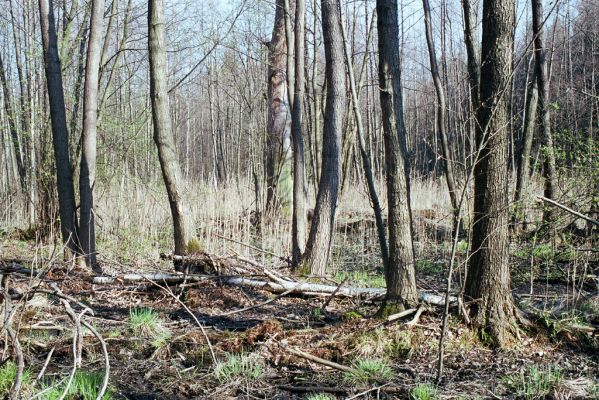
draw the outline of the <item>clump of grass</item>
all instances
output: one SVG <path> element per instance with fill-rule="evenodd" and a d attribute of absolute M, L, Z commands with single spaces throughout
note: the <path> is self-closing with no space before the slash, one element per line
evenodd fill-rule
<path fill-rule="evenodd" d="M 350 272 L 337 272 L 334 277 L 334 279 L 340 282 L 346 280 L 353 286 L 363 287 L 370 288 L 381 288 L 386 287 L 386 283 L 382 274 L 372 273 L 365 271 L 352 271 Z"/>
<path fill-rule="evenodd" d="M 214 369 L 214 376 L 221 382 L 232 382 L 237 380 L 252 381 L 259 380 L 263 374 L 263 369 L 262 364 L 256 355 L 249 354 L 230 354 L 225 361 L 219 362 L 216 365 Z"/>
<path fill-rule="evenodd" d="M 0 369 L 0 397 L 4 398 L 3 397 L 9 393 L 16 379 L 18 368 L 17 364 L 12 361 L 7 361 Z M 29 381 L 29 372 L 26 368 L 23 373 L 22 381 L 23 386 L 27 385 Z"/>
<path fill-rule="evenodd" d="M 140 308 L 142 309 L 135 309 L 131 310 L 128 325 L 133 334 L 140 337 L 153 339 L 157 343 L 163 342 L 170 337 L 170 333 L 166 327 L 165 327 L 161 318 L 156 312 L 150 309 Z"/>
<path fill-rule="evenodd" d="M 373 383 L 389 381 L 394 375 L 393 371 L 387 362 L 387 361 L 381 358 L 373 358 L 371 359 L 362 359 L 357 361 L 353 366 L 353 371 L 346 373 L 345 380 L 350 383 L 356 385 L 367 385 Z"/>
<path fill-rule="evenodd" d="M 410 399 L 415 400 L 436 400 L 441 398 L 437 389 L 433 384 L 429 383 L 422 383 L 418 384 L 410 390 Z"/>
<path fill-rule="evenodd" d="M 334 400 L 337 398 L 336 397 L 330 394 L 326 393 L 316 393 L 314 394 L 310 394 L 307 398 L 307 400 Z"/>
<path fill-rule="evenodd" d="M 544 398 L 560 385 L 563 379 L 562 374 L 560 369 L 553 366 L 549 366 L 544 368 L 540 368 L 536 366 L 532 366 L 525 370 L 521 370 L 518 374 L 509 375 L 503 378 L 503 382 L 517 397 L 529 400 L 540 399 Z"/>
<path fill-rule="evenodd" d="M 75 373 L 75 374 L 66 394 L 65 400 L 95 400 L 97 397 L 103 381 L 103 373 L 79 371 Z M 36 398 L 43 400 L 58 400 L 64 391 L 66 383 L 55 386 L 51 384 L 47 385 L 42 391 L 43 393 Z M 101 400 L 112 400 L 114 397 L 114 391 L 109 387 L 103 396 Z"/>

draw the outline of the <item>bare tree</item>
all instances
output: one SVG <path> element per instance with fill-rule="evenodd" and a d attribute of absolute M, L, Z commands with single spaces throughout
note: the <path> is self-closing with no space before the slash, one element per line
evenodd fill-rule
<path fill-rule="evenodd" d="M 371 159 L 366 147 L 366 141 L 365 137 L 364 126 L 360 109 L 359 99 L 354 70 L 354 66 L 352 61 L 346 33 L 343 23 L 341 23 L 341 32 L 343 36 L 343 40 L 345 60 L 347 67 L 350 90 L 352 98 L 352 107 L 356 124 L 356 130 L 358 138 L 358 144 L 369 195 L 375 217 L 375 221 L 384 268 L 388 269 L 389 255 L 382 210 L 376 188 Z M 367 39 L 367 46 L 369 42 Z"/>
<path fill-rule="evenodd" d="M 464 226 L 463 222 L 458 225 L 459 206 L 458 195 L 456 187 L 454 170 L 453 165 L 453 158 L 451 154 L 449 140 L 447 130 L 447 123 L 445 91 L 439 71 L 435 49 L 432 27 L 430 5 L 428 0 L 423 0 L 424 17 L 425 25 L 425 32 L 429 56 L 431 74 L 433 79 L 437 100 L 437 126 L 441 143 L 441 147 L 445 171 L 445 175 L 451 203 L 454 215 L 454 226 Z"/>
<path fill-rule="evenodd" d="M 399 47 L 398 9 L 396 0 L 377 0 L 376 7 L 378 18 L 379 82 L 385 151 L 388 215 L 389 245 L 389 266 L 385 273 L 387 287 L 386 304 L 396 304 L 401 306 L 415 304 L 418 300 L 415 279 L 415 265 L 411 224 L 412 220 L 410 201 L 409 168 L 406 138 L 407 134 L 404 122 Z"/>
<path fill-rule="evenodd" d="M 53 0 L 39 0 L 40 24 L 44 54 L 44 59 L 48 97 L 50 108 L 54 154 L 56 165 L 57 183 L 62 237 L 64 242 L 73 253 L 79 253 L 77 230 L 78 230 L 75 206 L 75 196 L 72 172 L 69 153 L 69 144 L 61 69 L 61 64 L 59 56 L 53 10 Z"/>
<path fill-rule="evenodd" d="M 17 166 L 17 169 L 19 177 L 19 181 L 22 189 L 25 190 L 26 182 L 26 172 L 22 154 L 22 148 L 17 125 L 16 115 L 13 109 L 10 88 L 9 88 L 1 54 L 0 57 L 0 79 L 2 86 L 4 99 L 3 100 L 5 110 L 9 125 L 9 129 L 14 149 Z"/>
<path fill-rule="evenodd" d="M 269 56 L 267 84 L 267 147 L 266 154 L 267 192 L 266 207 L 268 211 L 278 207 L 289 208 L 291 199 L 291 162 L 292 152 L 291 146 L 290 117 L 287 88 L 287 45 L 285 34 L 284 0 L 278 0 L 276 4 L 274 24 L 271 39 L 267 44 Z"/>
<path fill-rule="evenodd" d="M 541 131 L 544 145 L 543 149 L 544 161 L 544 197 L 553 199 L 555 195 L 556 164 L 551 126 L 551 115 L 549 87 L 549 78 L 548 67 L 546 57 L 547 50 L 544 46 L 544 39 L 543 26 L 544 20 L 543 9 L 541 0 L 531 0 L 535 56 L 535 64 L 536 76 L 539 94 L 539 100 L 538 104 L 541 123 Z M 543 214 L 543 222 L 547 225 L 551 223 L 553 219 L 553 207 L 546 207 Z"/>
<path fill-rule="evenodd" d="M 293 150 L 293 204 L 292 227 L 292 256 L 293 264 L 297 265 L 300 261 L 304 247 L 306 235 L 306 204 L 305 165 L 304 144 L 302 131 L 303 103 L 305 73 L 304 64 L 305 29 L 305 0 L 296 0 L 295 25 L 294 43 L 295 45 L 295 63 L 294 70 L 295 74 L 294 95 L 292 106 L 292 128 Z"/>
<path fill-rule="evenodd" d="M 340 159 L 342 127 L 345 109 L 345 73 L 342 36 L 340 28 L 341 18 L 339 0 L 321 0 L 323 37 L 325 45 L 325 73 L 327 85 L 327 96 L 323 129 L 322 169 L 320 177 L 315 209 L 303 262 L 310 267 L 312 274 L 321 275 L 325 274 L 331 248 L 340 179 Z"/>
<path fill-rule="evenodd" d="M 514 202 L 519 211 L 514 214 L 512 220 L 512 226 L 515 227 L 518 220 L 522 220 L 522 229 L 526 231 L 528 223 L 528 213 L 520 212 L 523 208 L 521 203 L 528 188 L 530 169 L 530 161 L 533 141 L 536 124 L 538 96 L 536 73 L 533 69 L 531 82 L 527 82 L 525 99 L 524 122 L 522 126 L 522 139 L 519 159 L 517 165 L 517 169 L 516 182 L 514 196 Z"/>
<path fill-rule="evenodd" d="M 173 220 L 175 254 L 185 254 L 189 233 L 186 223 L 184 207 L 182 196 L 182 179 L 179 165 L 177 159 L 176 147 L 172 131 L 169 109 L 166 56 L 166 41 L 164 15 L 164 5 L 163 0 L 150 0 L 148 7 L 148 38 L 150 69 L 150 94 L 152 106 L 152 114 L 154 129 L 154 141 L 157 147 L 162 174 L 166 188 Z"/>
<path fill-rule="evenodd" d="M 93 190 L 95 182 L 96 168 L 96 135 L 97 129 L 99 72 L 101 59 L 101 40 L 103 28 L 104 0 L 92 0 L 92 6 L 89 37 L 87 49 L 83 105 L 83 127 L 82 154 L 79 179 L 80 201 L 80 228 L 79 232 L 81 249 L 84 256 L 86 265 L 99 272 L 102 270 L 98 268 L 96 253 L 95 224 Z"/>
<path fill-rule="evenodd" d="M 515 0 L 485 0 L 483 8 L 480 85 L 480 105 L 477 116 L 476 143 L 480 153 L 478 160 L 474 167 L 474 205 L 473 226 L 470 260 L 465 289 L 465 294 L 471 299 L 476 300 L 471 309 L 474 322 L 499 346 L 508 344 L 514 331 L 516 322 L 516 309 L 512 297 L 509 264 L 508 203 L 508 119 L 506 94 L 510 86 L 513 50 L 514 14 Z"/>

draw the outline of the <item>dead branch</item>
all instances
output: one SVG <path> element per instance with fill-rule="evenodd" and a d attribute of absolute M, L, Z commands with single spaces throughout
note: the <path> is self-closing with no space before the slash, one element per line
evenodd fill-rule
<path fill-rule="evenodd" d="M 55 347 L 53 347 L 49 352 L 43 365 L 42 368 L 35 379 L 35 383 L 36 382 L 40 381 L 43 377 L 48 366 L 50 362 L 54 351 L 55 351 Z"/>
<path fill-rule="evenodd" d="M 386 322 L 390 323 L 400 319 L 411 314 L 415 313 L 418 309 L 414 308 L 410 309 L 408 309 L 395 314 L 390 315 L 386 318 Z"/>
<path fill-rule="evenodd" d="M 100 342 L 102 350 L 104 356 L 105 366 L 105 371 L 102 386 L 97 396 L 96 400 L 101 400 L 103 397 L 107 389 L 109 381 L 110 369 L 109 357 L 106 342 L 96 329 L 90 324 L 83 320 L 81 322 Z"/>
<path fill-rule="evenodd" d="M 75 325 L 75 330 L 73 336 L 73 342 L 72 346 L 73 354 L 73 366 L 70 373 L 68 378 L 67 383 L 59 399 L 59 400 L 63 400 L 66 396 L 71 385 L 75 374 L 77 369 L 81 365 L 80 354 L 82 343 L 81 345 L 82 340 L 80 319 L 82 315 L 86 312 L 85 308 L 78 317 L 75 313 L 68 302 L 67 300 L 61 299 L 61 303 L 62 303 L 67 313 L 71 318 Z"/>
<path fill-rule="evenodd" d="M 8 280 L 5 275 L 2 275 L 0 288 L 3 296 L 5 309 L 4 328 L 11 340 L 14 354 L 17 366 L 17 371 L 14 384 L 13 384 L 9 394 L 9 400 L 16 400 L 19 398 L 19 394 L 22 383 L 24 370 L 24 359 L 17 332 L 16 333 L 12 327 L 12 318 L 17 308 L 16 306 L 12 306 L 12 302 L 8 290 Z"/>
<path fill-rule="evenodd" d="M 260 307 L 261 307 L 268 304 L 273 302 L 285 296 L 293 291 L 293 288 L 290 289 L 282 293 L 277 295 L 272 298 L 258 304 L 253 305 L 245 307 L 241 309 L 234 310 L 218 315 L 221 316 L 228 316 L 246 311 Z"/>
<path fill-rule="evenodd" d="M 595 220 L 592 218 L 574 210 L 554 200 L 545 197 L 537 194 L 537 198 L 543 201 L 559 208 L 569 213 L 585 220 L 597 226 L 599 226 L 599 221 Z"/>
<path fill-rule="evenodd" d="M 294 348 L 285 348 L 288 352 L 299 357 L 330 367 L 344 372 L 354 372 L 354 369 L 319 357 L 310 354 Z"/>

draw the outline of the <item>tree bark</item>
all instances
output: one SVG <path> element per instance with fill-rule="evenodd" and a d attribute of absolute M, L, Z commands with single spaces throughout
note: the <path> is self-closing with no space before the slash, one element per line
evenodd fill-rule
<path fill-rule="evenodd" d="M 182 197 L 182 181 L 180 169 L 177 159 L 176 146 L 172 130 L 169 109 L 169 103 L 167 89 L 166 41 L 164 15 L 164 0 L 149 0 L 148 13 L 148 38 L 150 69 L 150 94 L 152 106 L 152 115 L 154 127 L 154 141 L 157 147 L 160 165 L 169 201 L 173 221 L 175 254 L 185 254 L 189 233 L 186 225 L 185 210 Z"/>
<path fill-rule="evenodd" d="M 516 309 L 512 297 L 509 265 L 508 204 L 508 119 L 506 94 L 510 86 L 513 50 L 514 10 L 515 0 L 485 0 L 483 6 L 483 30 L 480 79 L 480 105 L 477 116 L 476 144 L 480 154 L 474 168 L 474 204 L 473 229 L 469 268 L 465 288 L 465 294 L 477 302 L 472 305 L 472 320 L 495 346 L 504 346 L 510 344 L 516 323 Z"/>
<path fill-rule="evenodd" d="M 294 99 L 292 105 L 292 128 L 293 150 L 293 204 L 292 227 L 292 257 L 293 265 L 297 266 L 300 261 L 305 246 L 306 232 L 306 204 L 305 167 L 304 145 L 302 127 L 303 102 L 305 73 L 304 64 L 305 26 L 305 0 L 296 0 L 294 45 L 295 43 L 295 69 Z"/>
<path fill-rule="evenodd" d="M 277 0 L 274 23 L 271 40 L 268 44 L 269 59 L 267 83 L 267 156 L 266 170 L 267 174 L 267 201 L 266 206 L 268 211 L 272 211 L 279 207 L 288 208 L 290 204 L 292 195 L 291 190 L 291 146 L 290 119 L 287 84 L 287 45 L 285 34 L 284 0 Z"/>
<path fill-rule="evenodd" d="M 327 84 L 327 96 L 323 129 L 322 172 L 320 177 L 315 209 L 304 259 L 305 264 L 309 266 L 312 274 L 324 276 L 330 253 L 339 188 L 340 176 L 340 158 L 342 129 L 345 107 L 345 72 L 344 68 L 342 35 L 340 30 L 341 18 L 339 0 L 321 0 L 323 38 L 325 46 L 325 73 Z"/>
<path fill-rule="evenodd" d="M 539 109 L 541 134 L 543 141 L 544 169 L 544 197 L 554 199 L 555 193 L 556 165 L 551 124 L 551 110 L 549 88 L 549 77 L 546 56 L 547 51 L 544 46 L 544 39 L 543 24 L 544 20 L 542 0 L 531 0 L 535 56 L 535 66 L 539 97 L 538 105 Z M 549 228 L 554 219 L 552 207 L 545 207 L 543 214 L 543 221 L 545 226 Z"/>
<path fill-rule="evenodd" d="M 96 271 L 101 272 L 98 266 L 96 252 L 94 204 L 93 193 L 96 171 L 96 141 L 97 127 L 99 72 L 102 52 L 101 39 L 103 30 L 104 0 L 92 0 L 92 6 L 89 37 L 87 49 L 85 77 L 83 105 L 83 122 L 82 155 L 80 167 L 79 185 L 80 195 L 80 228 L 79 232 L 81 249 L 83 253 L 86 265 Z"/>
<path fill-rule="evenodd" d="M 386 302 L 407 306 L 414 305 L 418 300 L 415 279 L 415 265 L 411 221 L 408 151 L 406 142 L 407 132 L 404 123 L 399 48 L 398 8 L 396 0 L 376 0 L 379 60 L 379 87 L 384 138 L 388 211 L 389 251 L 389 267 L 385 272 L 387 287 Z"/>
<path fill-rule="evenodd" d="M 57 183 L 62 240 L 73 253 L 79 253 L 77 232 L 78 230 L 75 203 L 75 196 L 72 171 L 69 153 L 69 145 L 60 59 L 58 50 L 52 0 L 39 0 L 40 24 L 44 54 L 44 60 L 52 129 L 53 145 L 56 165 Z"/>

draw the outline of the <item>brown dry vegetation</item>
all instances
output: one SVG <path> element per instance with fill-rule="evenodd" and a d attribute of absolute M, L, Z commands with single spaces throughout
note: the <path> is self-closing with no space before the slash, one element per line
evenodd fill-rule
<path fill-rule="evenodd" d="M 306 398 L 315 393 L 327 393 L 344 399 L 368 391 L 355 398 L 409 398 L 418 384 L 435 382 L 441 308 L 428 308 L 416 325 L 407 324 L 411 317 L 388 325 L 373 317 L 380 303 L 366 299 L 335 298 L 322 310 L 328 296 L 285 296 L 266 305 L 227 316 L 231 311 L 261 303 L 274 296 L 267 291 L 229 286 L 214 279 L 166 288 L 147 282 L 136 284 L 91 285 L 88 272 L 58 260 L 61 249 L 14 230 L 3 235 L 0 244 L 0 260 L 15 260 L 25 266 L 49 270 L 48 275 L 64 293 L 78 299 L 94 311 L 94 317 L 86 316 L 107 341 L 111 367 L 110 382 L 114 398 L 144 399 L 227 398 Z M 509 379 L 520 373 L 531 383 L 531 367 L 560 370 L 560 381 L 539 395 L 555 398 L 591 398 L 596 395 L 599 370 L 597 325 L 599 306 L 592 296 L 598 289 L 592 281 L 568 277 L 597 274 L 596 237 L 580 238 L 561 236 L 566 239 L 544 244 L 541 237 L 512 246 L 512 256 L 514 291 L 521 307 L 533 321 L 512 349 L 495 352 L 462 321 L 458 312 L 453 308 L 446 342 L 445 377 L 436 390 L 444 398 L 516 398 L 520 389 Z M 173 271 L 172 263 L 159 260 L 158 253 L 168 247 L 168 210 L 157 207 L 148 193 L 127 192 L 129 196 L 144 198 L 139 207 L 122 207 L 124 193 L 101 196 L 98 211 L 101 229 L 102 267 L 110 274 L 147 271 Z M 194 208 L 193 216 L 203 248 L 211 254 L 243 254 L 288 275 L 284 261 L 238 243 L 251 244 L 278 255 L 288 255 L 288 226 L 279 217 L 263 223 L 262 237 L 257 235 L 248 208 L 248 195 L 229 189 L 202 195 L 213 203 Z M 43 381 L 50 382 L 67 377 L 73 362 L 72 345 L 73 325 L 56 296 L 38 294 L 14 302 L 20 305 L 14 324 L 19 333 L 27 368 L 34 377 L 42 367 L 50 350 L 55 348 Z M 373 222 L 369 216 L 366 194 L 354 188 L 346 189 L 337 227 L 329 280 L 364 286 L 384 286 Z M 444 192 L 435 182 L 416 182 L 415 197 L 418 284 L 421 289 L 443 291 L 450 237 L 443 230 L 449 219 Z M 291 354 L 289 349 L 297 349 L 353 369 L 363 360 L 381 360 L 391 368 L 392 374 L 387 380 L 363 382 L 345 373 Z M 82 370 L 103 373 L 103 358 L 98 341 L 92 335 L 84 334 Z M 153 310 L 159 318 L 158 336 L 141 335 L 131 327 L 131 311 L 139 309 Z M 8 285 L 14 295 L 25 293 L 36 280 L 13 273 Z M 175 293 L 203 325 L 219 364 L 213 362 L 208 342 L 190 314 L 172 297 Z M 249 360 L 243 372 L 222 372 L 235 354 L 239 360 Z M 460 284 L 466 248 L 459 245 L 456 283 Z M 39 383 L 28 388 L 31 394 L 42 389 Z M 141 226 L 135 233 L 124 227 Z"/>

